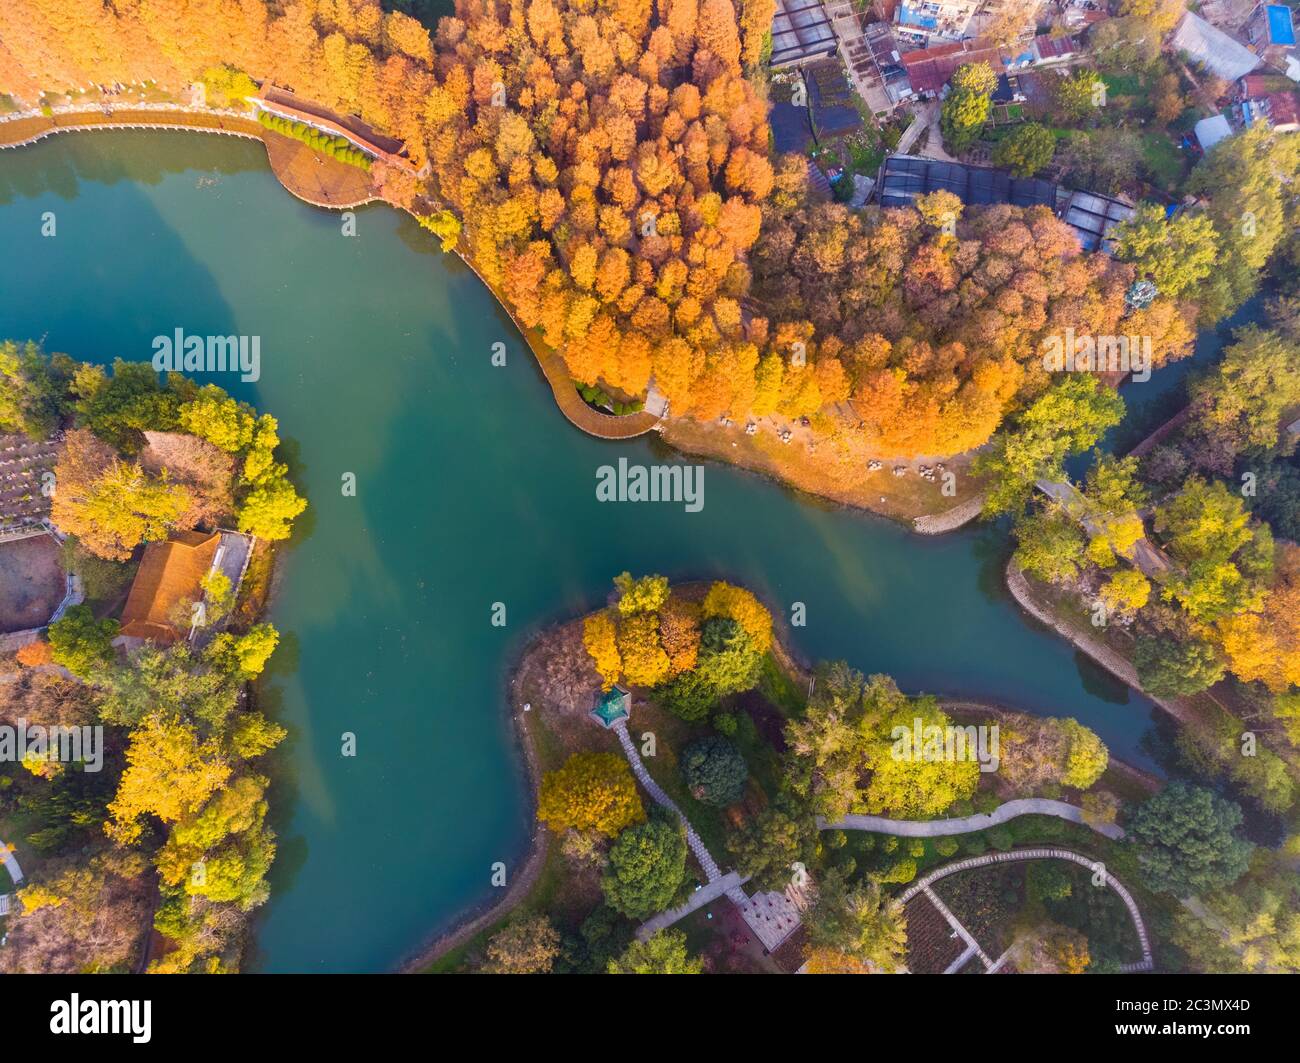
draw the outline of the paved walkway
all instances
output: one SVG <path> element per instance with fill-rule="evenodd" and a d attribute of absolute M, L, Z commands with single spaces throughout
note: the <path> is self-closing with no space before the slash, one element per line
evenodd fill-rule
<path fill-rule="evenodd" d="M 736 871 L 723 874 L 705 845 L 684 814 L 648 772 L 627 729 L 627 720 L 615 722 L 613 727 L 636 778 L 656 803 L 672 812 L 683 826 L 688 846 L 706 876 L 707 884 L 696 891 L 684 905 L 659 913 L 637 928 L 637 937 L 644 940 L 723 895 L 736 906 L 745 922 L 768 951 L 772 951 L 801 925 L 798 912 L 781 893 L 760 893 L 751 898 L 741 888 L 748 879 Z"/>
<path fill-rule="evenodd" d="M 740 894 L 743 903 L 747 900 L 739 887 L 748 879 L 742 877 L 738 871 L 733 871 L 712 881 L 694 892 L 685 904 L 677 908 L 667 910 L 654 916 L 641 925 L 636 932 L 636 937 L 643 941 L 718 898 L 725 895 L 734 902 L 733 891 Z"/>
<path fill-rule="evenodd" d="M 15 857 L 4 842 L 0 840 L 0 861 L 4 866 L 15 886 L 23 881 L 24 875 Z"/>
<path fill-rule="evenodd" d="M 941 903 L 929 888 L 935 882 L 956 873 L 997 863 L 1045 859 L 1065 859 L 1102 875 L 1107 885 L 1114 889 L 1126 906 L 1132 919 L 1139 941 L 1142 957 L 1140 962 L 1123 966 L 1121 970 L 1125 973 L 1153 970 L 1154 965 L 1148 935 L 1139 910 L 1129 891 L 1097 861 L 1068 850 L 1056 848 L 1034 848 L 1003 852 L 965 859 L 933 870 L 918 880 L 899 897 L 900 903 L 904 904 L 919 893 L 924 892 L 938 907 Z M 981 954 L 987 965 L 991 963 Z"/>
<path fill-rule="evenodd" d="M 656 803 L 672 812 L 683 825 L 688 845 L 704 872 L 708 883 L 712 884 L 723 877 L 720 869 L 700 838 L 683 813 L 650 775 L 641 759 L 633 741 L 628 733 L 626 718 L 615 723 L 613 729 L 617 734 L 626 756 L 637 779 Z M 718 896 L 727 890 L 718 890 Z M 738 888 L 739 882 L 731 884 Z"/>
<path fill-rule="evenodd" d="M 1098 833 L 1115 840 L 1123 839 L 1125 831 L 1116 824 L 1091 824 L 1085 820 L 1082 809 L 1062 801 L 1039 798 L 1009 800 L 990 813 L 957 818 L 929 820 L 899 820 L 860 814 L 851 814 L 835 824 L 828 824 L 823 817 L 818 817 L 817 822 L 820 829 L 858 830 L 907 837 L 938 837 L 975 832 L 1001 824 L 1023 815 L 1034 814 L 1051 816 L 1090 827 Z"/>
<path fill-rule="evenodd" d="M 987 971 L 992 968 L 993 962 L 976 940 L 935 892 L 927 887 L 921 891 L 935 907 L 965 944 L 966 948 L 958 958 L 946 969 L 944 973 L 954 973 L 960 970 L 972 954 L 978 956 Z"/>

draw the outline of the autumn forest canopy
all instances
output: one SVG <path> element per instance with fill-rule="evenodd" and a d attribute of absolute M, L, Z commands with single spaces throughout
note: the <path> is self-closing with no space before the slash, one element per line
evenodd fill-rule
<path fill-rule="evenodd" d="M 942 192 L 918 201 L 918 209 L 856 212 L 807 199 L 803 157 L 772 158 L 761 60 L 774 0 L 460 0 L 432 35 L 415 19 L 370 0 L 196 0 L 15 0 L 5 6 L 0 89 L 34 101 L 42 92 L 151 81 L 177 92 L 197 79 L 216 86 L 269 81 L 403 139 L 421 178 L 377 165 L 376 184 L 394 202 L 456 218 L 461 248 L 525 326 L 561 352 L 574 381 L 641 397 L 652 382 L 678 416 L 809 416 L 826 433 L 859 433 L 881 455 L 951 454 L 984 443 L 1007 414 L 1048 385 L 1039 357 L 1042 339 L 1071 326 L 1080 334 L 1150 333 L 1157 363 L 1188 352 L 1195 318 L 1194 303 L 1165 297 L 1120 325 L 1136 265 L 1081 252 L 1072 231 L 1044 209 L 1001 207 L 968 210 Z"/>

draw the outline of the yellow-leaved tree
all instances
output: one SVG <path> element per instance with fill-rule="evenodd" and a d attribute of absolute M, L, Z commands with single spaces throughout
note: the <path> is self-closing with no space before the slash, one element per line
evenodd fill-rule
<path fill-rule="evenodd" d="M 703 603 L 703 615 L 706 619 L 719 616 L 733 618 L 750 637 L 759 653 L 766 653 L 772 646 L 772 617 L 764 605 L 748 590 L 718 580 L 711 587 Z"/>
<path fill-rule="evenodd" d="M 612 837 L 628 826 L 645 820 L 644 810 L 628 762 L 618 755 L 611 753 L 579 752 L 571 755 L 560 769 L 545 774 L 539 788 L 537 818 L 558 834 L 567 830 L 594 831 Z"/>
<path fill-rule="evenodd" d="M 622 672 L 622 660 L 617 643 L 617 631 L 612 617 L 604 611 L 587 616 L 584 621 L 584 644 L 602 681 L 602 689 L 608 691 L 617 681 Z"/>

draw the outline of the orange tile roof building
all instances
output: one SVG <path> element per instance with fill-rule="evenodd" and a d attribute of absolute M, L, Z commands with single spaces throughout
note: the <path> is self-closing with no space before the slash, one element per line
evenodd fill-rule
<path fill-rule="evenodd" d="M 121 617 L 121 635 L 169 645 L 187 638 L 189 632 L 177 630 L 174 620 L 175 608 L 183 602 L 199 600 L 203 594 L 201 582 L 213 567 L 221 542 L 221 533 L 192 531 L 174 534 L 168 541 L 147 544 Z"/>

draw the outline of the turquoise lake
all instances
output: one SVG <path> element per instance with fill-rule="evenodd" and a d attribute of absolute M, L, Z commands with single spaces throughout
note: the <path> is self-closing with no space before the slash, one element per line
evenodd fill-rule
<path fill-rule="evenodd" d="M 295 475 L 312 504 L 283 563 L 271 618 L 283 635 L 263 691 L 266 709 L 289 728 L 273 798 L 280 848 L 252 966 L 265 971 L 374 971 L 387 969 L 490 892 L 491 864 L 520 858 L 533 825 L 504 705 L 505 671 L 530 632 L 601 603 L 618 571 L 659 571 L 675 579 L 723 577 L 749 585 L 786 616 L 796 600 L 807 605 L 807 626 L 790 632 L 794 650 L 807 659 L 844 657 L 861 670 L 891 673 L 904 689 L 987 700 L 1042 714 L 1074 716 L 1099 732 L 1117 757 L 1150 766 L 1141 744 L 1155 709 L 1021 614 L 1002 586 L 1006 533 L 983 526 L 928 540 L 885 521 L 800 498 L 775 484 L 716 464 L 706 467 L 703 511 L 670 504 L 599 503 L 595 470 L 606 463 L 678 460 L 654 438 L 615 444 L 587 438 L 564 420 L 519 334 L 475 276 L 399 212 L 377 205 L 356 212 L 357 236 L 343 236 L 341 218 L 295 201 L 270 175 L 261 144 L 184 134 L 117 132 L 59 137 L 0 157 L 0 337 L 32 338 L 84 360 L 149 359 L 153 336 L 174 333 L 259 335 L 262 378 L 248 385 L 229 375 L 206 377 L 277 417 Z M 1157 403 L 1162 393 L 1159 373 L 1136 400 Z M 344 731 L 357 735 L 357 757 L 340 756 Z M 507 627 L 489 624 L 493 602 L 507 606 Z M 356 473 L 357 497 L 342 497 L 341 477 Z M 43 213 L 54 212 L 57 236 L 41 236 Z M 490 364 L 496 342 L 507 344 L 507 366 Z"/>

